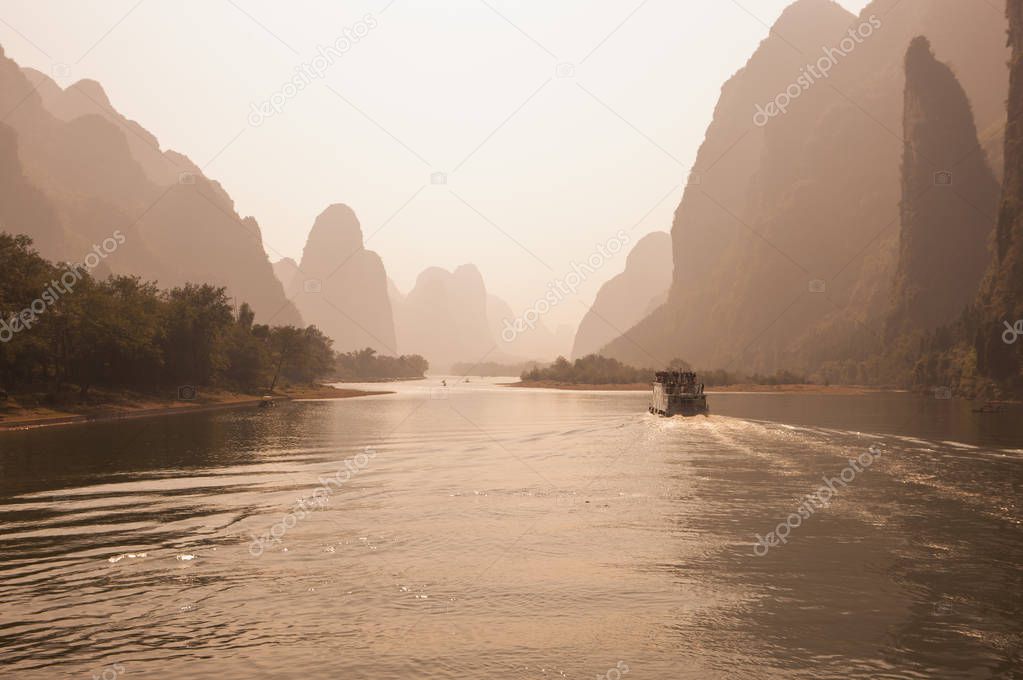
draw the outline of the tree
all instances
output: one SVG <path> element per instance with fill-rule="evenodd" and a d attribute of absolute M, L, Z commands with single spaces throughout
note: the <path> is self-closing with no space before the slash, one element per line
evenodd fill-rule
<path fill-rule="evenodd" d="M 187 284 L 184 288 L 174 288 L 166 294 L 164 353 L 166 360 L 167 377 L 172 384 L 210 385 L 227 365 L 225 336 L 234 323 L 230 305 L 224 288 L 208 285 Z"/>

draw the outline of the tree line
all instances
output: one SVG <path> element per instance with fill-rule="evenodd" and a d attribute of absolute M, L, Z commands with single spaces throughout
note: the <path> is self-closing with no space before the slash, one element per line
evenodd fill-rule
<path fill-rule="evenodd" d="M 371 347 L 353 352 L 337 354 L 336 376 L 343 380 L 377 380 L 423 378 L 429 367 L 428 361 L 420 355 L 404 355 L 397 357 L 378 355 Z"/>
<path fill-rule="evenodd" d="M 536 367 L 521 374 L 522 381 L 527 382 L 550 381 L 569 384 L 628 384 L 652 382 L 656 370 L 645 368 L 636 368 L 622 363 L 615 359 L 592 354 L 570 362 L 564 357 L 559 357 L 547 367 Z"/>
<path fill-rule="evenodd" d="M 538 382 L 545 381 L 569 384 L 592 385 L 611 385 L 649 383 L 653 382 L 656 371 L 663 369 L 637 368 L 594 353 L 571 362 L 560 356 L 551 365 L 534 367 L 521 373 L 521 380 L 525 382 Z M 808 383 L 808 377 L 788 371 L 780 370 L 773 375 L 744 374 L 717 369 L 709 371 L 697 371 L 701 382 L 708 386 L 722 386 L 740 384 L 780 385 Z M 689 363 L 676 357 L 665 369 L 689 371 L 693 370 Z"/>
<path fill-rule="evenodd" d="M 315 327 L 257 325 L 252 309 L 243 302 L 235 313 L 225 289 L 207 284 L 189 284 L 164 291 L 137 276 L 111 276 L 101 281 L 79 266 L 48 262 L 33 249 L 29 237 L 0 233 L 0 390 L 23 391 L 41 388 L 53 395 L 76 386 L 83 397 L 93 388 L 132 389 L 147 392 L 202 386 L 247 391 L 273 389 L 282 383 L 305 384 L 337 375 L 348 365 L 348 355 L 336 355 L 331 340 Z"/>

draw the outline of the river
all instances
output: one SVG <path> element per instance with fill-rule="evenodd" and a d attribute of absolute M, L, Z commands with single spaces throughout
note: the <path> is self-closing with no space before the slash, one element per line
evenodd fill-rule
<path fill-rule="evenodd" d="M 646 414 L 647 394 L 510 389 L 482 379 L 445 388 L 435 380 L 394 385 L 395 394 L 357 399 L 286 403 L 274 409 L 222 411 L 0 434 L 0 676 L 16 678 L 474 678 L 1023 678 L 1023 420 L 1018 413 L 974 415 L 966 403 L 908 395 L 711 394 L 709 417 L 664 419 Z"/>

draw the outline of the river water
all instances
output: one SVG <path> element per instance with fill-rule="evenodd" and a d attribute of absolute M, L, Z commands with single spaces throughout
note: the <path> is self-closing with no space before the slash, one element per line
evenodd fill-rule
<path fill-rule="evenodd" d="M 513 390 L 483 380 L 444 388 L 431 381 L 395 385 L 396 394 L 359 399 L 289 403 L 270 410 L 239 410 L 0 434 L 0 676 L 23 678 L 588 678 L 1023 678 L 1023 422 L 1018 413 L 976 415 L 964 403 L 900 394 L 845 396 L 712 394 L 710 417 L 662 419 L 647 414 L 645 394 Z M 835 490 L 825 505 L 808 504 L 826 476 Z"/>

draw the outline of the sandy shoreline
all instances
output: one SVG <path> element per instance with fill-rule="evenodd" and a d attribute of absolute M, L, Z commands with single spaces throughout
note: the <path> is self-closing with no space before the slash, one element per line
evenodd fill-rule
<path fill-rule="evenodd" d="M 833 385 L 829 386 L 808 384 L 792 385 L 769 385 L 738 384 L 734 385 L 711 387 L 706 388 L 707 394 L 722 393 L 790 393 L 832 395 L 856 395 L 897 391 L 881 388 L 846 385 Z M 506 383 L 502 386 L 513 387 L 555 389 L 573 391 L 626 391 L 651 392 L 651 383 L 609 384 L 589 385 L 583 384 L 561 383 L 554 381 L 521 381 L 516 383 Z"/>
<path fill-rule="evenodd" d="M 262 397 L 223 391 L 217 391 L 202 395 L 195 401 L 158 400 L 151 397 L 124 398 L 118 401 L 75 409 L 65 409 L 42 407 L 23 407 L 0 412 L 0 432 L 7 430 L 18 430 L 93 422 L 131 419 L 212 411 L 256 406 L 262 401 Z M 338 399 L 389 394 L 393 392 L 349 389 L 340 389 L 325 385 L 319 386 L 288 388 L 278 391 L 273 395 L 274 401 L 285 401 L 315 399 Z"/>

